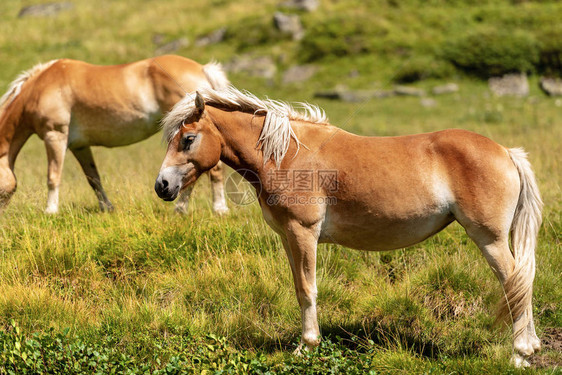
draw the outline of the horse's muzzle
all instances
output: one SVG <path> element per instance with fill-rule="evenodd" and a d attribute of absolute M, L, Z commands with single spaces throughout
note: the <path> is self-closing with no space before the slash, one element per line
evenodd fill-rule
<path fill-rule="evenodd" d="M 157 180 L 156 180 L 154 188 L 158 196 L 162 199 L 166 201 L 172 201 L 176 199 L 179 193 L 179 186 L 170 186 L 169 181 L 161 176 L 158 176 Z"/>

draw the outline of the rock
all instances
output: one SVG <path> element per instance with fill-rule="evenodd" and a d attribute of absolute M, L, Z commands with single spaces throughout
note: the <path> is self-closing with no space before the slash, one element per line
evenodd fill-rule
<path fill-rule="evenodd" d="M 279 4 L 280 7 L 293 9 L 302 10 L 309 12 L 315 11 L 319 6 L 319 0 L 290 0 Z"/>
<path fill-rule="evenodd" d="M 435 95 L 440 95 L 445 94 L 454 93 L 459 91 L 459 86 L 455 83 L 446 83 L 448 84 L 433 87 L 431 92 Z"/>
<path fill-rule="evenodd" d="M 301 40 L 304 34 L 304 30 L 302 24 L 298 15 L 293 15 L 285 14 L 281 12 L 275 12 L 273 19 L 275 27 L 284 34 L 288 34 L 292 36 L 293 40 Z"/>
<path fill-rule="evenodd" d="M 155 50 L 155 55 L 161 55 L 170 53 L 186 47 L 189 45 L 189 41 L 187 38 L 183 37 L 178 39 L 177 39 L 170 42 L 162 45 Z"/>
<path fill-rule="evenodd" d="M 358 70 L 357 69 L 353 69 L 348 73 L 348 77 L 351 78 L 355 78 L 360 76 L 360 74 Z"/>
<path fill-rule="evenodd" d="M 226 33 L 227 29 L 226 27 L 222 27 L 208 34 L 202 36 L 196 39 L 195 44 L 197 46 L 203 46 L 215 44 L 220 42 L 223 41 Z"/>
<path fill-rule="evenodd" d="M 272 58 L 268 56 L 253 57 L 245 55 L 247 56 L 236 56 L 229 62 L 224 65 L 225 70 L 228 72 L 238 73 L 242 72 L 252 76 L 260 77 L 268 79 L 273 79 L 276 73 L 277 68 Z"/>
<path fill-rule="evenodd" d="M 323 98 L 335 100 L 340 100 L 346 102 L 362 102 L 370 99 L 377 98 L 382 98 L 389 97 L 394 95 L 394 90 L 356 90 L 338 89 L 334 89 L 336 90 L 321 91 L 314 94 L 315 97 L 319 98 Z"/>
<path fill-rule="evenodd" d="M 427 98 L 427 97 L 421 99 L 420 103 L 423 107 L 428 108 L 435 107 L 437 104 L 436 100 L 432 98 Z"/>
<path fill-rule="evenodd" d="M 507 74 L 501 77 L 493 77 L 488 80 L 489 87 L 493 94 L 500 96 L 527 96 L 529 93 L 529 86 L 526 74 L 522 73 L 518 74 Z"/>
<path fill-rule="evenodd" d="M 303 65 L 299 66 L 293 66 L 288 69 L 283 75 L 282 82 L 285 84 L 300 82 L 305 81 L 309 79 L 318 71 L 318 67 L 314 65 Z"/>
<path fill-rule="evenodd" d="M 426 94 L 425 90 L 419 88 L 407 86 L 395 86 L 394 91 L 395 95 L 408 96 L 425 96 Z"/>
<path fill-rule="evenodd" d="M 547 95 L 552 96 L 562 96 L 562 79 L 558 78 L 541 77 L 540 82 L 540 87 Z"/>
<path fill-rule="evenodd" d="M 392 96 L 387 92 L 380 90 L 349 90 L 340 92 L 340 99 L 345 102 L 361 102 L 369 100 L 375 98 L 380 98 L 390 96 Z"/>
<path fill-rule="evenodd" d="M 53 16 L 61 12 L 62 11 L 71 9 L 75 6 L 69 2 L 61 2 L 59 3 L 50 3 L 34 5 L 23 7 L 18 14 L 19 18 L 30 16 L 40 17 Z"/>
<path fill-rule="evenodd" d="M 366 101 L 372 98 L 372 93 L 366 90 L 358 90 L 354 91 L 348 90 L 350 91 L 340 91 L 339 94 L 339 98 L 341 101 L 348 102 L 356 103 Z"/>
<path fill-rule="evenodd" d="M 373 90 L 371 93 L 371 97 L 374 98 L 383 98 L 390 97 L 395 95 L 395 91 L 393 90 Z"/>
<path fill-rule="evenodd" d="M 159 46 L 163 44 L 165 39 L 165 35 L 161 33 L 157 33 L 153 34 L 151 39 L 153 44 L 157 46 Z"/>
<path fill-rule="evenodd" d="M 314 97 L 319 98 L 329 99 L 333 100 L 337 100 L 341 99 L 340 92 L 341 91 L 333 90 L 329 90 L 325 91 L 321 91 L 314 93 Z"/>

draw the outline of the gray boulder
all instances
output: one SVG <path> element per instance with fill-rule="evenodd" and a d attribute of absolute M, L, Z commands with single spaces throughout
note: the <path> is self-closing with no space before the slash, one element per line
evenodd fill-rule
<path fill-rule="evenodd" d="M 156 48 L 155 53 L 157 55 L 161 55 L 171 53 L 176 51 L 182 48 L 189 46 L 189 41 L 187 38 L 183 37 L 178 39 L 177 39 L 165 44 L 161 45 L 160 47 Z"/>
<path fill-rule="evenodd" d="M 274 15 L 273 20 L 275 27 L 284 34 L 291 35 L 293 40 L 300 40 L 304 35 L 304 30 L 302 24 L 298 15 L 293 15 L 287 14 L 280 12 L 276 12 Z"/>
<path fill-rule="evenodd" d="M 282 83 L 287 84 L 301 82 L 305 81 L 309 79 L 318 71 L 318 67 L 314 65 L 299 65 L 290 67 L 287 71 L 284 72 L 282 79 Z"/>
<path fill-rule="evenodd" d="M 74 5 L 70 2 L 62 2 L 58 3 L 50 3 L 40 4 L 23 7 L 18 14 L 19 18 L 32 16 L 33 17 L 44 17 L 53 16 L 65 10 L 73 9 Z"/>
<path fill-rule="evenodd" d="M 454 93 L 459 91 L 459 86 L 455 83 L 447 83 L 447 84 L 436 86 L 432 88 L 432 93 L 435 95 L 440 95 Z"/>
<path fill-rule="evenodd" d="M 286 1 L 279 4 L 280 7 L 294 9 L 301 10 L 309 12 L 315 11 L 319 6 L 319 0 L 288 0 L 290 1 Z"/>
<path fill-rule="evenodd" d="M 540 87 L 547 95 L 552 96 L 562 96 L 562 79 L 558 78 L 541 77 L 540 82 Z"/>
<path fill-rule="evenodd" d="M 159 46 L 163 44 L 166 38 L 166 37 L 164 34 L 160 33 L 154 33 L 151 38 L 153 44 L 157 46 Z"/>
<path fill-rule="evenodd" d="M 394 88 L 394 92 L 396 95 L 403 96 L 425 96 L 426 94 L 425 90 L 419 88 L 408 86 L 395 86 Z"/>
<path fill-rule="evenodd" d="M 501 96 L 519 96 L 521 97 L 529 95 L 529 86 L 526 74 L 522 73 L 517 74 L 507 74 L 501 77 L 493 77 L 489 79 L 488 83 L 490 89 L 494 95 Z"/>
<path fill-rule="evenodd" d="M 267 56 L 254 57 L 246 55 L 241 56 L 236 56 L 230 61 L 223 66 L 227 72 L 239 73 L 241 72 L 253 76 L 269 79 L 273 79 L 277 71 L 276 65 L 271 57 Z"/>
<path fill-rule="evenodd" d="M 224 39 L 227 29 L 226 27 L 222 27 L 208 34 L 201 36 L 200 37 L 196 39 L 195 44 L 197 46 L 204 46 L 219 43 L 224 40 Z"/>
<path fill-rule="evenodd" d="M 378 98 L 382 98 L 389 97 L 395 95 L 394 90 L 351 90 L 343 88 L 337 88 L 333 90 L 321 91 L 314 94 L 315 97 L 336 100 L 340 100 L 346 102 L 363 102 L 371 99 Z"/>

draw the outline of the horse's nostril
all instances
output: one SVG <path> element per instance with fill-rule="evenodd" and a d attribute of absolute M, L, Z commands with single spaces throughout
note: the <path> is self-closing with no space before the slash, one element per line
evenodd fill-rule
<path fill-rule="evenodd" d="M 168 187 L 168 181 L 164 179 L 162 181 L 162 188 L 164 188 L 164 189 Z"/>

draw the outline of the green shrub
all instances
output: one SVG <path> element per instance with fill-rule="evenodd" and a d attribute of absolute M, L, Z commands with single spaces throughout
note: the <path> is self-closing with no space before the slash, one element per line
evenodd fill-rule
<path fill-rule="evenodd" d="M 252 16 L 246 18 L 227 28 L 225 35 L 225 40 L 235 43 L 238 50 L 245 50 L 254 48 L 257 46 L 261 46 L 273 44 L 280 41 L 293 39 L 291 35 L 286 33 L 283 33 L 275 28 L 273 23 L 273 19 L 261 16 Z"/>
<path fill-rule="evenodd" d="M 415 56 L 405 61 L 401 66 L 399 66 L 393 78 L 394 81 L 400 83 L 409 83 L 432 78 L 438 79 L 450 77 L 454 74 L 455 70 L 454 66 L 447 61 L 442 60 L 438 60 L 433 57 L 425 55 Z"/>
<path fill-rule="evenodd" d="M 538 65 L 538 69 L 541 73 L 545 73 L 549 75 L 555 75 L 562 76 L 562 25 L 558 24 L 543 29 L 537 33 L 537 37 L 540 47 L 540 59 Z"/>
<path fill-rule="evenodd" d="M 326 57 L 340 57 L 350 55 L 356 55 L 375 51 L 375 44 L 376 38 L 380 38 L 386 35 L 388 31 L 385 27 L 378 25 L 370 20 L 368 15 L 337 15 L 329 18 L 309 26 L 301 43 L 300 48 L 301 56 L 304 61 L 313 61 L 322 59 Z"/>
<path fill-rule="evenodd" d="M 487 26 L 469 32 L 455 39 L 447 41 L 443 47 L 443 57 L 465 72 L 485 78 L 515 72 L 532 72 L 539 61 L 539 44 L 533 35 L 523 30 L 499 29 Z"/>

